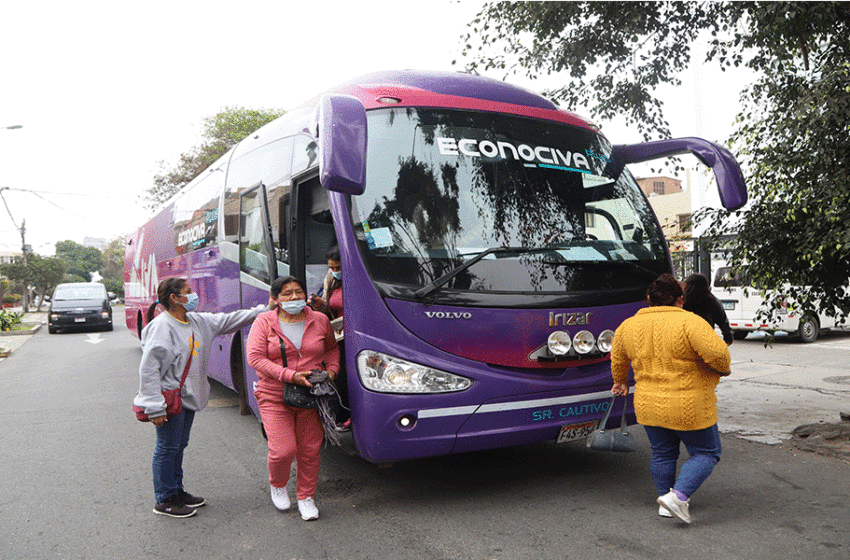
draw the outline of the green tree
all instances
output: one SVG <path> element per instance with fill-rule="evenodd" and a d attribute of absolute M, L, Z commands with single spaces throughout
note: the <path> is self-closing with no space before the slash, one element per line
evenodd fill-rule
<path fill-rule="evenodd" d="M 41 311 L 41 307 L 45 297 L 49 293 L 63 280 L 66 271 L 68 267 L 67 263 L 58 257 L 42 257 L 36 254 L 28 255 L 28 261 L 27 265 L 30 270 L 29 278 L 31 283 L 40 295 L 39 302 L 36 311 Z"/>
<path fill-rule="evenodd" d="M 202 142 L 179 156 L 178 162 L 172 166 L 163 161 L 158 162 L 160 172 L 154 176 L 153 186 L 146 191 L 145 203 L 152 209 L 164 203 L 205 169 L 211 165 L 240 141 L 264 125 L 284 114 L 285 110 L 250 109 L 239 107 L 225 107 L 222 111 L 204 120 L 202 136 Z"/>
<path fill-rule="evenodd" d="M 7 284 L 7 288 L 13 293 L 24 294 L 25 284 L 28 277 L 28 271 L 23 265 L 23 260 L 19 257 L 15 257 L 15 262 L 11 263 L 6 263 L 0 264 L 0 274 L 8 279 Z"/>
<path fill-rule="evenodd" d="M 832 2 L 496 2 L 486 4 L 470 26 L 463 53 L 469 68 L 524 73 L 531 77 L 552 73 L 563 79 L 563 85 L 545 93 L 573 110 L 587 110 L 593 118 L 604 120 L 622 116 L 648 140 L 671 135 L 657 91 L 661 84 L 679 85 L 679 75 L 692 64 L 693 46 L 699 37 L 708 37 L 707 61 L 724 68 L 743 66 L 753 71 L 753 83 L 741 93 L 741 110 L 731 142 L 745 169 L 752 204 L 732 214 L 721 210 L 702 211 L 695 217 L 707 225 L 709 237 L 733 234 L 726 246 L 733 266 L 746 271 L 763 289 L 784 289 L 787 284 L 806 286 L 789 292 L 801 308 L 850 311 L 850 294 L 845 288 L 850 277 L 850 221 L 843 218 L 850 203 L 850 141 L 850 3 Z"/>
<path fill-rule="evenodd" d="M 94 247 L 87 247 L 70 240 L 56 242 L 55 249 L 56 257 L 60 259 L 66 263 L 68 268 L 68 276 L 66 281 L 79 281 L 90 282 L 92 278 L 92 274 L 100 269 L 103 265 L 103 260 L 101 251 Z"/>
<path fill-rule="evenodd" d="M 122 298 L 124 297 L 124 290 L 123 286 L 124 278 L 124 263 L 125 251 L 127 236 L 121 236 L 112 240 L 107 244 L 102 253 L 103 259 L 103 267 L 100 271 L 102 282 L 107 286 L 107 290 L 115 293 Z"/>

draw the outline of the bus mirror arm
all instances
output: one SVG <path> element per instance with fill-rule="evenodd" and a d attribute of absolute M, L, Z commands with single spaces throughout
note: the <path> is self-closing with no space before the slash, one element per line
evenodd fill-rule
<path fill-rule="evenodd" d="M 744 178 L 738 163 L 730 151 L 721 145 L 696 137 L 681 138 L 655 141 L 638 144 L 614 146 L 612 155 L 621 158 L 624 164 L 637 163 L 683 154 L 690 153 L 714 171 L 722 204 L 729 211 L 735 210 L 743 206 L 748 199 Z"/>
<path fill-rule="evenodd" d="M 320 151 L 319 166 L 320 182 L 327 190 L 353 195 L 361 195 L 365 189 L 365 163 L 367 132 L 366 115 L 364 106 L 357 98 L 347 95 L 329 94 L 323 96 L 319 104 L 318 129 L 318 136 Z"/>

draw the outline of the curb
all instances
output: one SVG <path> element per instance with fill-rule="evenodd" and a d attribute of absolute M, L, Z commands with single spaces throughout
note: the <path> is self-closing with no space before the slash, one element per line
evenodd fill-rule
<path fill-rule="evenodd" d="M 0 332 L 0 340 L 9 337 L 30 336 L 34 334 L 42 327 L 42 323 L 39 322 L 28 330 L 12 331 L 4 331 Z M 0 360 L 8 357 L 13 353 L 13 349 L 2 345 L 0 345 Z"/>
<path fill-rule="evenodd" d="M 30 335 L 35 333 L 42 327 L 42 323 L 38 323 L 28 330 L 8 331 L 0 331 L 0 337 L 17 336 L 23 336 Z"/>

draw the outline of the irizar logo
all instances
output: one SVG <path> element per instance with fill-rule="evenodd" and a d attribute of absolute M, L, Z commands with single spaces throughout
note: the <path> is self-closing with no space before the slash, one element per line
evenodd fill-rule
<path fill-rule="evenodd" d="M 473 315 L 469 312 L 432 312 L 426 311 L 425 314 L 428 318 L 447 319 L 471 319 Z"/>
<path fill-rule="evenodd" d="M 552 327 L 558 326 L 589 325 L 592 312 L 555 313 L 550 311 L 549 316 L 549 326 Z"/>

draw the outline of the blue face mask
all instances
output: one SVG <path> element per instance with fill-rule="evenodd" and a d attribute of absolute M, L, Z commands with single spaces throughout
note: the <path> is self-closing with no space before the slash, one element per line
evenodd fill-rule
<path fill-rule="evenodd" d="M 306 302 L 305 300 L 296 300 L 292 301 L 279 302 L 280 307 L 286 312 L 291 315 L 296 315 L 300 313 L 305 308 Z"/>
<path fill-rule="evenodd" d="M 342 272 L 341 270 L 339 271 L 331 271 L 332 276 L 337 280 L 341 280 L 342 276 Z"/>
<path fill-rule="evenodd" d="M 187 302 L 181 304 L 187 312 L 192 311 L 198 308 L 199 302 L 199 298 L 198 294 L 194 293 L 187 293 L 189 294 L 184 294 L 187 298 Z"/>

